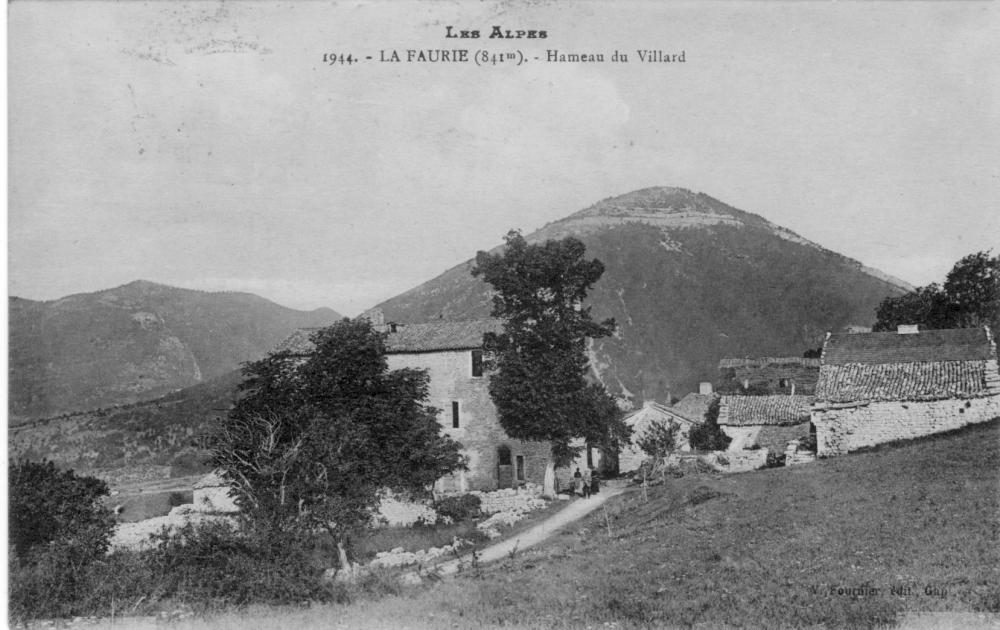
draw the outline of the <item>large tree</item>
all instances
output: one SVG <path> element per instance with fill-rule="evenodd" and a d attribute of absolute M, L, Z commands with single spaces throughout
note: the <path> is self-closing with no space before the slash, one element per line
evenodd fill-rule
<path fill-rule="evenodd" d="M 344 320 L 312 335 L 315 348 L 305 360 L 279 352 L 245 366 L 240 398 L 210 438 L 211 463 L 223 471 L 235 490 L 236 502 L 255 524 L 276 528 L 298 527 L 306 529 L 326 528 L 343 548 L 344 540 L 369 522 L 380 488 L 421 492 L 440 477 L 465 465 L 457 443 L 441 433 L 436 410 L 426 404 L 429 376 L 425 370 L 404 369 L 389 371 L 385 354 L 384 335 L 374 330 L 367 320 Z"/>
<path fill-rule="evenodd" d="M 600 260 L 584 260 L 585 246 L 574 237 L 529 245 L 519 232 L 511 231 L 506 237 L 506 245 L 501 253 L 478 252 L 472 274 L 482 278 L 494 288 L 492 315 L 504 321 L 503 333 L 486 333 L 484 348 L 491 356 L 495 371 L 490 381 L 490 392 L 504 430 L 515 439 L 550 442 L 552 455 L 546 469 L 544 493 L 551 496 L 554 491 L 554 467 L 569 463 L 578 451 L 570 445 L 573 438 L 583 438 L 590 442 L 605 443 L 623 438 L 627 432 L 613 400 L 601 384 L 588 380 L 587 340 L 611 335 L 615 326 L 614 320 L 592 321 L 590 308 L 583 305 L 588 292 L 603 273 L 604 267 Z"/>
<path fill-rule="evenodd" d="M 958 261 L 948 274 L 943 286 L 933 283 L 898 297 L 884 299 L 877 309 L 874 331 L 892 331 L 900 324 L 917 324 L 929 329 L 972 327 L 988 324 L 995 333 L 1000 325 L 1000 256 L 990 257 L 988 252 L 978 252 L 964 257 Z"/>

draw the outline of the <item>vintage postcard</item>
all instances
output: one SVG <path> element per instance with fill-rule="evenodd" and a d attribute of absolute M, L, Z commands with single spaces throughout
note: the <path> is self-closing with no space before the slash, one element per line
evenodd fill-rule
<path fill-rule="evenodd" d="M 1000 609 L 997 545 L 1000 388 L 996 339 L 1000 308 L 1000 10 L 996 3 L 402 1 L 308 2 L 197 0 L 184 3 L 16 0 L 8 4 L 8 617 L 12 625 L 157 627 L 586 628 L 705 627 L 990 627 Z"/>

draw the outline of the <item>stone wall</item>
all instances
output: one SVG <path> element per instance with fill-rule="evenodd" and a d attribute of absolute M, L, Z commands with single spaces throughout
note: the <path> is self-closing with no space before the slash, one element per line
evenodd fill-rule
<path fill-rule="evenodd" d="M 792 440 L 787 445 L 785 452 L 785 466 L 789 466 L 813 462 L 816 458 L 816 454 L 804 449 L 800 449 L 800 440 Z"/>
<path fill-rule="evenodd" d="M 534 510 L 545 502 L 540 500 L 541 485 L 529 484 L 517 489 L 507 489 L 490 492 L 473 492 L 469 493 L 480 498 L 480 512 L 491 515 L 501 512 Z"/>
<path fill-rule="evenodd" d="M 982 422 L 1000 416 L 1000 395 L 974 399 L 955 399 L 925 402 L 878 402 L 850 405 L 817 405 L 812 412 L 812 421 L 816 429 L 818 456 L 823 457 L 841 454 L 861 448 L 887 442 L 924 436 L 956 429 L 969 424 Z"/>
<path fill-rule="evenodd" d="M 524 442 L 509 438 L 497 420 L 497 412 L 488 392 L 489 376 L 473 377 L 471 350 L 413 353 L 394 353 L 388 355 L 389 369 L 413 368 L 427 369 L 430 375 L 429 392 L 429 403 L 440 410 L 439 417 L 443 432 L 462 444 L 464 454 L 469 457 L 469 470 L 452 474 L 439 481 L 436 490 L 443 492 L 463 492 L 471 490 L 495 490 L 498 486 L 498 448 L 503 445 L 510 449 L 515 484 L 531 482 L 541 485 L 550 449 L 549 444 L 540 442 Z M 524 457 L 524 480 L 519 482 L 516 478 L 517 456 Z M 452 404 L 456 400 L 459 404 L 459 428 L 453 428 Z"/>
<path fill-rule="evenodd" d="M 732 473 L 745 472 L 759 469 L 765 467 L 767 461 L 768 449 L 763 449 L 741 451 L 735 452 L 731 451 L 717 452 L 716 462 L 721 472 Z"/>
<path fill-rule="evenodd" d="M 232 513 L 240 511 L 230 493 L 230 488 L 227 486 L 206 486 L 208 487 L 195 488 L 193 492 L 193 509 L 199 512 L 214 513 Z"/>
<path fill-rule="evenodd" d="M 732 439 L 727 449 L 729 451 L 741 451 L 753 445 L 756 441 L 762 425 L 740 426 L 724 425 L 720 424 L 719 426 L 723 433 Z"/>

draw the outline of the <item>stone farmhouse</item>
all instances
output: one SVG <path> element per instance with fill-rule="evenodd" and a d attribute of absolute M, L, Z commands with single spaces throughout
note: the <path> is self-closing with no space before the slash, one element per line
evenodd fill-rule
<path fill-rule="evenodd" d="M 729 452 L 757 448 L 766 449 L 772 453 L 784 453 L 788 442 L 806 437 L 810 432 L 810 412 L 813 396 L 795 395 L 732 396 L 723 394 L 720 401 L 718 423 L 721 429 L 732 441 L 728 448 Z"/>
<path fill-rule="evenodd" d="M 688 437 L 691 427 L 701 422 L 703 419 L 693 419 L 683 415 L 674 409 L 652 401 L 646 401 L 640 409 L 631 412 L 622 419 L 632 430 L 630 443 L 621 450 L 618 455 L 619 472 L 627 472 L 637 470 L 647 457 L 646 453 L 639 447 L 639 443 L 654 424 L 666 425 L 673 423 L 680 427 L 676 437 L 676 449 L 683 451 L 691 451 Z"/>
<path fill-rule="evenodd" d="M 542 484 L 550 450 L 548 442 L 528 442 L 512 439 L 503 430 L 488 390 L 488 373 L 484 370 L 482 340 L 484 332 L 500 332 L 500 320 L 446 321 L 418 324 L 383 324 L 380 312 L 365 314 L 378 329 L 387 333 L 385 342 L 389 369 L 414 368 L 427 370 L 430 377 L 428 403 L 439 410 L 439 419 L 443 432 L 460 443 L 469 461 L 468 470 L 460 471 L 439 480 L 434 490 L 441 492 L 485 491 L 519 487 L 529 483 Z M 304 358 L 314 348 L 309 336 L 318 329 L 304 328 L 296 332 L 276 348 Z M 596 449 L 586 449 L 574 465 L 597 461 Z M 565 469 L 557 470 L 557 479 L 564 480 L 571 475 Z"/>
<path fill-rule="evenodd" d="M 913 438 L 954 429 L 1000 416 L 1000 375 L 998 369 L 996 344 L 988 328 L 919 331 L 916 326 L 902 326 L 895 332 L 828 335 L 823 348 L 812 418 L 817 438 L 817 453 L 820 457 L 842 454 L 856 449 L 890 441 Z"/>
<path fill-rule="evenodd" d="M 737 388 L 745 390 L 751 387 L 761 389 L 770 394 L 799 394 L 814 395 L 821 361 L 817 358 L 787 357 L 760 357 L 758 358 L 727 358 L 721 359 L 718 366 L 720 375 L 720 389 L 732 391 Z"/>

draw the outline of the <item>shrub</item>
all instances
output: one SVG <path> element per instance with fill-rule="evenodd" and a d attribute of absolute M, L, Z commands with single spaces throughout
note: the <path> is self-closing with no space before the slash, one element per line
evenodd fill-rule
<path fill-rule="evenodd" d="M 463 494 L 443 498 L 433 503 L 432 507 L 441 517 L 449 517 L 455 522 L 480 516 L 481 510 L 481 501 L 480 497 L 470 494 Z"/>
<path fill-rule="evenodd" d="M 247 527 L 239 528 L 225 521 L 208 521 L 198 524 L 189 523 L 172 534 L 164 532 L 154 537 L 157 543 L 155 548 L 147 552 L 147 560 L 157 575 L 160 589 L 167 596 L 190 602 L 200 607 L 232 605 L 245 605 L 250 603 L 283 604 L 299 603 L 308 600 L 328 600 L 333 593 L 322 581 L 324 568 L 330 564 L 315 558 L 311 552 L 316 543 L 313 535 L 291 531 L 274 532 Z"/>
<path fill-rule="evenodd" d="M 722 496 L 722 493 L 707 486 L 702 485 L 696 487 L 688 493 L 687 499 L 687 503 L 692 506 L 698 505 L 717 497 Z"/>
<path fill-rule="evenodd" d="M 33 551 L 56 542 L 69 561 L 79 564 L 101 557 L 106 553 L 114 527 L 114 516 L 110 509 L 100 503 L 100 498 L 109 492 L 107 484 L 99 479 L 75 475 L 72 471 L 59 471 L 52 461 L 36 462 L 22 461 L 10 465 L 8 469 L 10 509 L 9 524 L 9 539 L 22 563 L 33 561 Z"/>
<path fill-rule="evenodd" d="M 784 453 L 768 452 L 765 465 L 765 468 L 773 468 L 782 467 L 785 465 L 786 457 Z"/>
<path fill-rule="evenodd" d="M 715 398 L 709 405 L 705 415 L 705 422 L 696 425 L 691 428 L 689 434 L 689 442 L 692 448 L 699 450 L 713 451 L 724 450 L 728 447 L 731 440 L 721 429 L 717 424 L 720 402 L 719 398 Z"/>
<path fill-rule="evenodd" d="M 676 439 L 679 432 L 680 428 L 675 422 L 663 423 L 654 422 L 649 427 L 645 433 L 638 441 L 638 445 L 649 457 L 663 457 L 667 455 L 676 448 Z"/>

